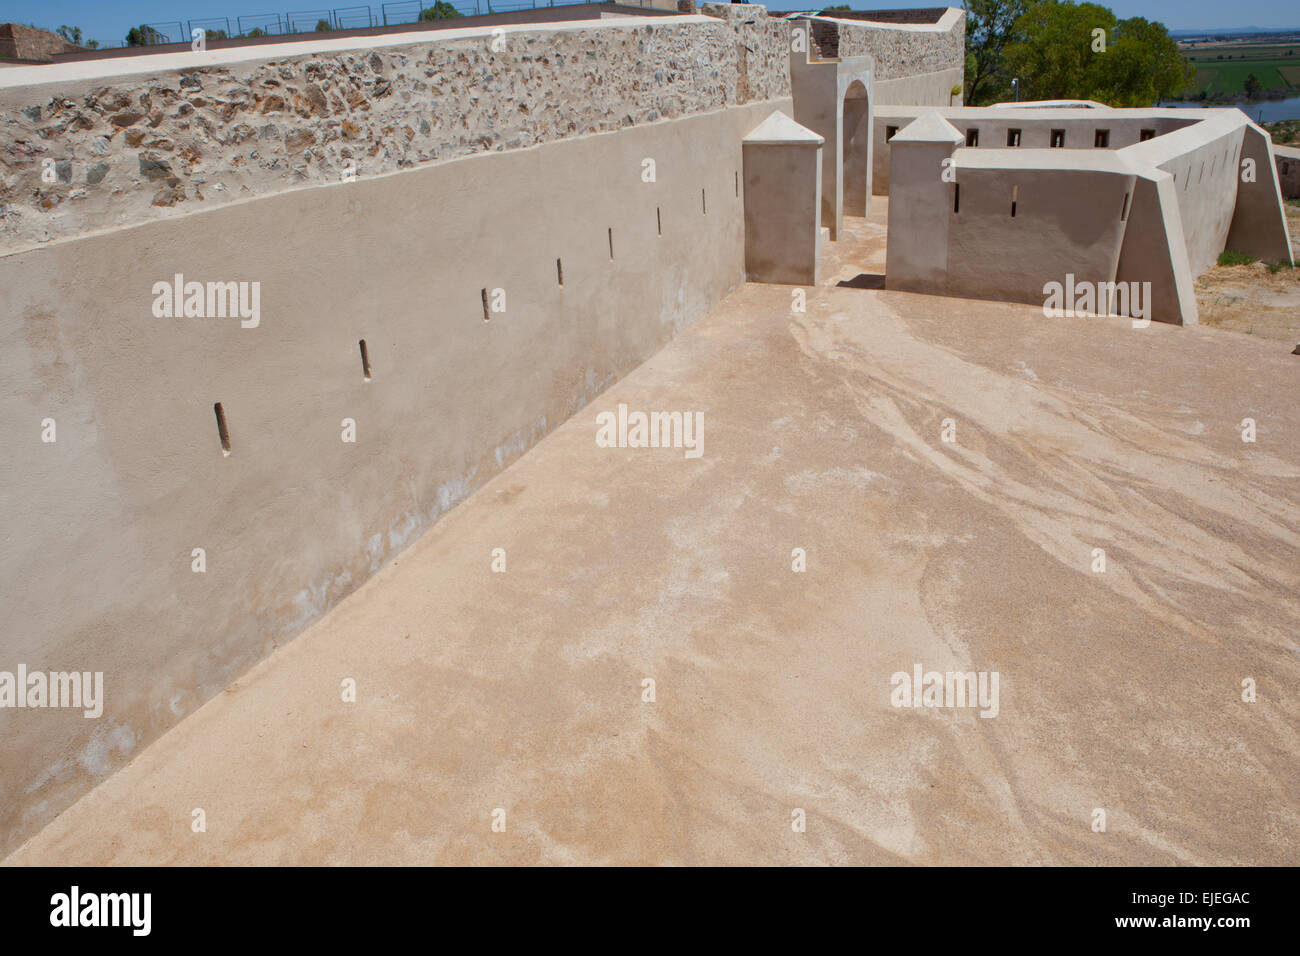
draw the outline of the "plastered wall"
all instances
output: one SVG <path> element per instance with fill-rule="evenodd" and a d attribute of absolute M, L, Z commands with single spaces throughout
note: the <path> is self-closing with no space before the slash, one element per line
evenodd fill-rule
<path fill-rule="evenodd" d="M 952 88 L 964 86 L 964 67 L 956 66 L 941 70 L 909 76 L 875 80 L 875 89 L 878 103 L 882 105 L 889 104 L 920 105 L 940 107 L 962 106 L 962 93 L 952 94 Z"/>
<path fill-rule="evenodd" d="M 957 181 L 961 187 L 960 210 L 950 220 L 946 281 L 950 294 L 1042 304 L 1045 277 L 1065 282 L 1064 263 L 1079 281 L 1101 282 L 1112 278 L 1125 223 L 1120 219 L 1125 193 L 1131 186 L 1131 178 L 1097 171 L 1037 169 L 962 169 L 959 149 Z M 1017 206 L 1012 216 L 1013 195 Z"/>
<path fill-rule="evenodd" d="M 704 313 L 744 277 L 742 137 L 787 99 L 266 197 L 0 257 L 0 440 L 10 456 L 0 498 L 7 523 L 0 550 L 5 664 L 104 672 L 106 704 L 100 719 L 60 710 L 0 710 L 0 853 L 6 850 L 359 585 L 444 513 Z M 188 280 L 260 282 L 260 324 L 243 329 L 238 318 L 157 318 L 152 285 L 178 273 Z M 226 416 L 231 454 L 223 455 L 214 410 L 219 401 Z M 484 314 L 484 292 L 493 305 L 500 289 L 506 311 Z M 56 442 L 40 440 L 45 419 L 57 422 Z M 372 380 L 365 382 L 359 346 L 366 340 Z M 193 571 L 194 548 L 205 549 L 206 571 Z M 655 183 L 643 181 L 646 157 L 655 160 Z M 355 442 L 344 442 L 343 419 L 355 422 Z"/>
<path fill-rule="evenodd" d="M 1145 111 L 1100 110 L 1083 116 L 1067 116 L 1050 109 L 1012 110 L 997 108 L 963 108 L 937 110 L 964 136 L 971 130 L 976 130 L 980 149 L 1008 149 L 1008 134 L 1012 129 L 1020 132 L 1020 148 L 1050 148 L 1052 130 L 1065 131 L 1064 150 L 1096 150 L 1096 132 L 1106 131 L 1109 149 L 1119 149 L 1139 143 L 1143 130 L 1151 130 L 1158 136 L 1196 124 L 1197 115 L 1168 109 L 1166 113 L 1180 112 L 1184 115 L 1160 115 Z M 877 112 L 873 135 L 873 194 L 889 195 L 890 150 L 887 144 L 890 129 L 902 129 L 926 111 L 896 104 L 915 101 L 888 99 L 881 92 Z M 920 77 L 901 82 L 914 83 Z"/>
<path fill-rule="evenodd" d="M 1220 252 L 1224 250 L 1237 202 L 1240 170 L 1238 165 L 1243 139 L 1243 127 L 1238 127 L 1214 137 L 1159 165 L 1160 169 L 1171 174 L 1179 208 L 1189 266 L 1195 276 L 1213 266 Z M 1264 177 L 1269 176 L 1268 164 L 1258 172 Z"/>

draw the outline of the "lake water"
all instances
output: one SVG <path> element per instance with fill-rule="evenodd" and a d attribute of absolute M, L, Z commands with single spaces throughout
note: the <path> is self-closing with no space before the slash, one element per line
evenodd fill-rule
<path fill-rule="evenodd" d="M 1234 104 L 1256 122 L 1269 122 L 1293 119 L 1300 119 L 1300 96 L 1286 99 L 1239 104 Z M 1161 103 L 1160 107 L 1199 108 L 1207 105 L 1199 102 L 1170 101 Z"/>

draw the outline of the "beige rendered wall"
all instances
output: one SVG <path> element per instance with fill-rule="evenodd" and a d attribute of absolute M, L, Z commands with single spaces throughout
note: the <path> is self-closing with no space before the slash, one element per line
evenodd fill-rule
<path fill-rule="evenodd" d="M 839 194 L 836 157 L 840 148 L 839 131 L 841 127 L 840 104 L 838 97 L 838 65 L 835 61 L 809 62 L 803 52 L 790 52 L 790 78 L 793 107 L 792 116 L 796 123 L 822 136 L 825 141 L 822 152 L 821 195 L 821 221 L 829 230 L 832 241 L 838 238 L 837 198 Z M 806 25 L 798 23 L 794 29 L 806 29 Z"/>
<path fill-rule="evenodd" d="M 10 462 L 0 496 L 6 527 L 0 542 L 0 599 L 6 614 L 1 666 L 104 672 L 106 705 L 99 720 L 66 710 L 0 710 L 0 854 L 345 596 L 454 505 L 696 319 L 743 279 L 741 138 L 785 99 L 261 198 L 0 257 L 0 437 Z M 154 318 L 152 285 L 177 273 L 191 280 L 261 282 L 260 326 L 242 329 L 238 319 Z M 484 321 L 481 290 L 504 289 L 506 310 Z M 213 402 L 224 404 L 232 448 L 228 458 L 220 451 Z M 359 339 L 366 339 L 374 378 L 363 382 Z M 356 420 L 356 443 L 341 441 L 343 418 Z M 41 443 L 45 418 L 56 420 L 57 442 Z M 194 548 L 206 550 L 206 573 L 191 571 Z M 641 179 L 646 157 L 656 159 L 657 182 Z M 412 638 L 428 639 L 437 622 L 421 622 Z"/>
<path fill-rule="evenodd" d="M 1066 272 L 1074 273 L 1075 281 L 1111 281 L 1125 227 L 1121 217 L 1124 195 L 1131 186 L 1131 178 L 1093 170 L 1020 169 L 983 169 L 963 167 L 964 148 L 956 151 L 957 181 L 961 188 L 959 213 L 951 213 L 946 294 L 1043 304 L 1045 281 L 1066 282 Z M 1015 217 L 1011 215 L 1012 195 L 1018 189 Z"/>
<path fill-rule="evenodd" d="M 1198 324 L 1198 313 L 1193 286 L 1194 277 L 1189 264 L 1175 185 L 1170 174 L 1157 170 L 1150 174 L 1135 176 L 1125 232 L 1115 276 L 1117 283 L 1150 282 L 1150 318 L 1155 321 L 1186 325 Z"/>
<path fill-rule="evenodd" d="M 1008 130 L 1021 130 L 1020 148 L 1050 148 L 1051 130 L 1065 129 L 1065 150 L 1094 150 L 1096 131 L 1107 130 L 1110 150 L 1122 148 L 1139 143 L 1142 129 L 1154 129 L 1157 136 L 1196 124 L 1198 116 L 1190 111 L 1178 111 L 1182 116 L 1154 115 L 1133 115 L 1143 111 L 1098 110 L 1085 116 L 1063 116 L 1055 111 L 1042 108 L 1015 110 L 988 107 L 976 108 L 954 108 L 937 110 L 964 136 L 972 129 L 977 130 L 979 149 L 1007 149 Z M 889 150 L 886 133 L 890 127 L 902 129 L 927 110 L 903 108 L 882 93 L 878 96 L 882 105 L 877 108 L 873 141 L 873 193 L 886 196 L 889 191 Z"/>
<path fill-rule="evenodd" d="M 749 281 L 812 285 L 817 281 L 821 236 L 820 202 L 823 146 L 800 143 L 784 144 L 745 144 L 743 151 L 744 214 L 745 230 L 745 268 Z"/>
<path fill-rule="evenodd" d="M 891 290 L 939 293 L 946 287 L 948 271 L 948 231 L 952 220 L 953 184 L 942 181 L 943 160 L 952 156 L 955 150 L 952 144 L 937 142 L 910 142 L 899 146 L 892 158 L 894 183 L 890 193 L 886 277 L 887 288 Z"/>
<path fill-rule="evenodd" d="M 1270 136 L 1261 128 L 1250 122 L 1243 129 L 1241 159 L 1253 160 L 1255 173 L 1253 182 L 1239 181 L 1237 188 L 1238 199 L 1226 243 L 1228 249 L 1250 255 L 1271 263 L 1294 263 L 1288 224 L 1280 199 L 1282 195 L 1277 166 L 1273 158 Z"/>
<path fill-rule="evenodd" d="M 1197 316 L 1178 200 L 1171 175 L 1157 169 L 1141 176 L 1130 170 L 1113 154 L 1089 157 L 1091 167 L 1065 168 L 1053 165 L 1060 150 L 991 151 L 960 148 L 952 151 L 956 182 L 943 182 L 939 177 L 944 148 L 896 140 L 892 160 L 894 181 L 889 202 L 890 230 L 886 283 L 890 289 L 1045 304 L 1044 283 L 1151 282 L 1152 320 L 1195 325 Z"/>
<path fill-rule="evenodd" d="M 870 179 L 871 157 L 872 102 L 863 83 L 851 83 L 843 103 L 841 136 L 842 176 L 842 215 L 865 217 L 869 212 L 871 189 Z"/>
<path fill-rule="evenodd" d="M 1170 174 L 1179 208 L 1189 266 L 1195 277 L 1214 265 L 1219 254 L 1224 249 L 1238 198 L 1239 162 L 1244 127 L 1238 126 L 1203 141 L 1176 157 L 1160 164 L 1158 168 Z M 1268 180 L 1269 168 L 1259 170 L 1262 179 Z M 1266 161 L 1264 167 L 1271 167 L 1271 163 Z"/>
<path fill-rule="evenodd" d="M 960 65 L 932 72 L 888 79 L 876 79 L 875 86 L 878 105 L 919 105 L 940 107 L 961 106 L 962 92 L 954 96 L 951 92 L 954 86 L 961 88 L 964 84 L 964 68 Z"/>

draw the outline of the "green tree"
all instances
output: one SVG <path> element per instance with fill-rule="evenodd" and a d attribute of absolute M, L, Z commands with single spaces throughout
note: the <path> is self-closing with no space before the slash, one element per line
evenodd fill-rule
<path fill-rule="evenodd" d="M 251 29 L 246 35 L 248 37 L 263 37 L 268 36 L 267 32 L 261 27 Z"/>
<path fill-rule="evenodd" d="M 984 105 L 1011 97 L 1010 77 L 1004 69 L 1003 56 L 1006 46 L 1016 39 L 1015 26 L 1018 19 L 1034 0 L 966 0 L 967 22 L 966 26 L 965 101 L 968 105 Z"/>
<path fill-rule="evenodd" d="M 1247 77 L 1244 82 L 1244 88 L 1248 98 L 1255 98 L 1261 90 L 1262 84 L 1255 74 L 1251 73 Z"/>
<path fill-rule="evenodd" d="M 451 3 L 444 0 L 436 0 L 434 6 L 421 11 L 419 19 L 422 21 L 427 21 L 461 17 L 462 15 Z"/>
<path fill-rule="evenodd" d="M 75 45 L 81 45 L 83 34 L 81 28 L 77 26 L 72 26 L 62 25 L 55 32 L 66 41 Z"/>
<path fill-rule="evenodd" d="M 325 19 L 320 19 L 315 27 L 315 32 L 331 32 L 333 28 L 329 21 Z"/>
<path fill-rule="evenodd" d="M 1135 17 L 1117 22 L 1105 53 L 1097 55 L 1093 72 L 1090 98 L 1118 107 L 1144 107 L 1154 105 L 1162 100 L 1177 97 L 1185 91 L 1195 71 L 1194 66 L 1184 59 L 1163 24 Z"/>
<path fill-rule="evenodd" d="M 1014 30 L 1019 36 L 1005 47 L 1003 68 L 1020 79 L 1025 99 L 1091 99 L 1117 107 L 1151 106 L 1163 98 L 1175 97 L 1184 91 L 1193 72 L 1162 24 L 1136 18 L 1119 21 L 1109 9 L 1091 2 L 1073 3 L 1066 0 L 1042 0 L 1033 4 L 1015 23 Z M 1104 49 L 1100 49 L 1094 31 L 1103 30 Z"/>
<path fill-rule="evenodd" d="M 1091 98 L 1092 71 L 1102 55 L 1093 52 L 1093 29 L 1104 29 L 1108 37 L 1117 20 L 1109 9 L 1093 3 L 1073 3 L 1047 0 L 1029 7 L 1017 20 L 1014 28 L 1018 36 L 1004 50 L 1004 66 L 1011 74 L 1019 77 L 1023 99 L 1030 100 Z"/>
<path fill-rule="evenodd" d="M 131 28 L 125 38 L 127 46 L 140 46 L 158 44 L 167 42 L 166 38 L 158 31 L 146 24 Z"/>

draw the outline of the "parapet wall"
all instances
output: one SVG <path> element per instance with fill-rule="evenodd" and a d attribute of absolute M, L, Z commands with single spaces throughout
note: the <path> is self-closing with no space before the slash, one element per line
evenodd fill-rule
<path fill-rule="evenodd" d="M 480 152 L 502 151 L 789 96 L 789 21 L 769 18 L 761 5 L 704 4 L 708 16 L 612 18 L 583 24 L 517 25 L 159 55 L 142 62 L 107 60 L 10 69 L 0 74 L 0 252 L 313 184 L 375 175 Z M 839 22 L 848 48 L 872 53 L 889 102 L 936 103 L 961 76 L 964 14 L 951 10 L 940 26 L 919 27 Z"/>
<path fill-rule="evenodd" d="M 789 96 L 785 22 L 760 18 L 749 24 L 704 17 L 610 18 L 588 28 L 527 26 L 417 34 L 417 43 L 386 35 L 359 49 L 345 40 L 253 48 L 154 57 L 149 73 L 75 78 L 76 68 L 128 68 L 119 61 L 14 69 L 0 76 L 0 250 L 157 218 L 167 210 L 186 211 L 316 183 L 336 182 L 349 173 L 361 178 L 476 153 L 507 150 Z M 56 182 L 41 179 L 46 159 L 53 161 Z M 70 78 L 40 82 L 58 70 Z"/>
<path fill-rule="evenodd" d="M 900 24 L 888 26 L 855 20 L 837 20 L 839 56 L 843 58 L 868 55 L 876 60 L 876 82 L 933 73 L 964 67 L 965 16 L 963 11 L 950 9 L 936 22 L 928 24 Z M 962 83 L 959 75 L 957 85 Z"/>
<path fill-rule="evenodd" d="M 1069 150 L 1094 150 L 1098 131 L 1105 131 L 1109 150 L 1138 144 L 1146 130 L 1157 137 L 1198 123 L 1202 117 L 1188 110 L 1116 110 L 1012 109 L 992 107 L 966 108 L 954 107 L 935 110 L 965 136 L 974 131 L 981 149 L 1008 148 L 1008 133 L 1014 130 L 1018 135 L 1019 149 L 1050 148 L 1053 130 L 1065 132 L 1062 148 Z M 890 149 L 887 142 L 891 131 L 904 128 L 927 110 L 895 105 L 878 106 L 873 143 L 873 193 L 888 196 L 890 179 Z"/>
<path fill-rule="evenodd" d="M 1273 262 L 1292 263 L 1288 232 L 1267 135 L 1238 110 L 1206 110 L 1185 118 L 1183 111 L 1027 108 L 927 111 L 906 127 L 900 124 L 912 111 L 883 109 L 877 121 L 882 136 L 900 130 L 881 151 L 890 153 L 890 238 L 887 273 L 890 289 L 1041 303 L 1049 283 L 1135 283 L 1151 292 L 1144 305 L 1126 314 L 1187 325 L 1198 321 L 1193 282 L 1226 248 Z"/>

